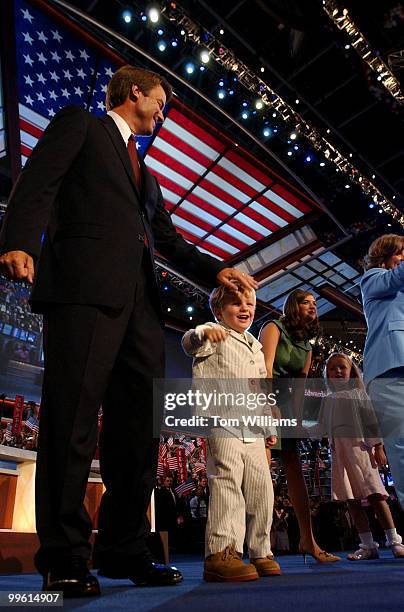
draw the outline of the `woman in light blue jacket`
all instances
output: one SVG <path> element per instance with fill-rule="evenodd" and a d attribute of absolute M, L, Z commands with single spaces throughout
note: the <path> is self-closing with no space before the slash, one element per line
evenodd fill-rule
<path fill-rule="evenodd" d="M 377 415 L 398 499 L 404 509 L 404 237 L 392 234 L 388 234 L 380 237 L 373 242 L 364 261 L 365 273 L 361 280 L 363 307 L 368 329 L 364 355 L 364 378 Z"/>

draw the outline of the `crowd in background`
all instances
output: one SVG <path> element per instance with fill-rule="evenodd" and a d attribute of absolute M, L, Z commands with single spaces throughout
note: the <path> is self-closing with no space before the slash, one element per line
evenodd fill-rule
<path fill-rule="evenodd" d="M 5 323 L 18 327 L 27 331 L 38 333 L 42 332 L 42 316 L 31 312 L 28 302 L 31 289 L 28 285 L 24 284 L 15 283 L 6 279 L 0 275 L 0 320 Z"/>

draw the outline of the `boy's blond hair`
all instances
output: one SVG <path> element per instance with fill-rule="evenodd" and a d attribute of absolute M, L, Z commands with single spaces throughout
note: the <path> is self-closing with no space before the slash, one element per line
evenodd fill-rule
<path fill-rule="evenodd" d="M 223 308 L 224 304 L 229 300 L 235 298 L 235 293 L 228 288 L 224 285 L 219 285 L 221 286 L 214 288 L 209 297 L 209 305 L 212 313 L 217 321 L 217 316 Z M 254 297 L 254 301 L 256 301 L 256 295 L 254 289 L 249 290 L 240 285 L 241 284 L 236 283 L 237 288 L 239 292 L 244 296 L 252 295 Z"/>

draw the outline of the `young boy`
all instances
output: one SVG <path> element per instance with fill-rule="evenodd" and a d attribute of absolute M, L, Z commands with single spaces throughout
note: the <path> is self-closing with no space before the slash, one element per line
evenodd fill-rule
<path fill-rule="evenodd" d="M 205 542 L 204 580 L 208 581 L 231 582 L 255 580 L 260 576 L 277 575 L 281 574 L 279 566 L 274 560 L 270 547 L 270 533 L 272 521 L 274 495 L 271 477 L 266 457 L 264 436 L 255 439 L 243 436 L 241 429 L 232 433 L 224 432 L 219 436 L 209 436 L 207 442 L 207 466 L 209 478 L 210 496 Z M 185 352 L 193 358 L 193 377 L 213 379 L 248 379 L 255 393 L 259 393 L 261 389 L 255 389 L 257 379 L 266 377 L 265 363 L 260 343 L 247 331 L 253 321 L 255 309 L 255 293 L 241 290 L 236 295 L 223 286 L 213 290 L 210 299 L 210 306 L 216 322 L 198 326 L 185 334 L 182 341 Z M 244 538 L 247 542 L 250 564 L 245 564 L 242 560 Z M 276 442 L 275 436 L 271 436 L 272 445 Z"/>

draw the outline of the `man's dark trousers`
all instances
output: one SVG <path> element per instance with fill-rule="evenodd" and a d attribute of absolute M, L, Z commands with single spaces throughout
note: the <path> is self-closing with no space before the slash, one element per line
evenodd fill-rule
<path fill-rule="evenodd" d="M 71 554 L 89 558 L 91 553 L 89 543 L 92 527 L 90 519 L 83 505 L 89 471 L 97 443 L 99 406 L 103 406 L 103 421 L 100 450 L 101 475 L 106 489 L 102 499 L 99 516 L 98 558 L 124 564 L 146 549 L 145 540 L 149 531 L 146 512 L 155 479 L 158 441 L 153 435 L 152 379 L 164 377 L 164 334 L 151 285 L 150 259 L 145 254 L 132 301 L 120 310 L 84 305 L 50 305 L 44 317 L 45 374 L 42 399 L 36 489 L 37 529 L 41 546 L 36 556 L 37 569 L 42 573 L 52 564 Z"/>

